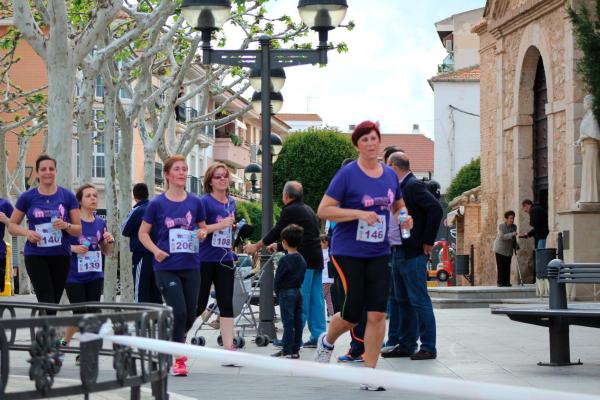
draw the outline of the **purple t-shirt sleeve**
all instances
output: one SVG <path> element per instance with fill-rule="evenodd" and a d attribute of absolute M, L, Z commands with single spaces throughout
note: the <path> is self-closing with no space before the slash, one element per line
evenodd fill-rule
<path fill-rule="evenodd" d="M 204 202 L 202 201 L 200 197 L 195 197 L 197 204 L 196 223 L 202 222 L 206 221 L 206 214 Z"/>
<path fill-rule="evenodd" d="M 70 191 L 65 189 L 65 190 L 67 193 L 67 207 L 69 211 L 80 208 L 77 200 L 74 194 Z"/>
<path fill-rule="evenodd" d="M 340 202 L 343 200 L 346 190 L 346 173 L 344 168 L 335 175 L 327 189 L 325 194 L 337 201 Z"/>
<path fill-rule="evenodd" d="M 7 201 L 5 204 L 5 208 L 4 212 L 6 216 L 10 218 L 12 215 L 14 209 L 12 205 Z"/>
<path fill-rule="evenodd" d="M 31 192 L 27 191 L 19 196 L 15 205 L 15 208 L 25 214 L 26 214 L 29 207 L 30 200 L 30 196 Z"/>
<path fill-rule="evenodd" d="M 154 223 L 156 212 L 156 208 L 158 205 L 158 203 L 154 201 L 150 201 L 147 207 L 146 208 L 142 218 L 143 220 L 144 221 L 151 225 L 154 225 Z"/>
<path fill-rule="evenodd" d="M 106 228 L 107 230 L 107 222 L 100 218 L 97 218 L 101 235 L 99 241 L 99 243 L 102 243 L 104 240 L 104 234 Z"/>

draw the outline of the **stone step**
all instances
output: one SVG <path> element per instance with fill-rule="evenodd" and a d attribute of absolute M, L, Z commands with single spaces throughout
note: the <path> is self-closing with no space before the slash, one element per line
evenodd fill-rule
<path fill-rule="evenodd" d="M 548 304 L 548 298 L 535 298 L 525 298 L 503 299 L 456 299 L 434 298 L 431 299 L 434 308 L 439 309 L 450 309 L 473 308 L 489 308 L 490 306 L 504 304 L 502 305 L 511 304 Z"/>
<path fill-rule="evenodd" d="M 429 287 L 428 290 L 430 297 L 438 299 L 450 299 L 459 300 L 463 299 L 476 300 L 490 300 L 513 299 L 528 299 L 536 297 L 536 290 L 535 285 L 526 285 L 524 286 L 501 287 L 491 286 L 463 286 L 441 287 Z"/>

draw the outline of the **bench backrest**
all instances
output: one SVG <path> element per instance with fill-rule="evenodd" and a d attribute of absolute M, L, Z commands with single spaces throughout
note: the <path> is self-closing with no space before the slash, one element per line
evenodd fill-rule
<path fill-rule="evenodd" d="M 549 306 L 550 309 L 567 309 L 567 301 L 565 283 L 575 284 L 580 283 L 600 283 L 600 263 L 580 263 L 564 264 L 561 259 L 556 259 L 549 262 L 547 266 L 547 273 L 550 287 Z"/>
<path fill-rule="evenodd" d="M 596 283 L 600 284 L 600 264 L 596 263 L 575 263 L 573 264 L 565 264 L 561 265 L 558 271 L 557 281 L 560 283 L 570 283 L 574 284 L 581 283 Z"/>

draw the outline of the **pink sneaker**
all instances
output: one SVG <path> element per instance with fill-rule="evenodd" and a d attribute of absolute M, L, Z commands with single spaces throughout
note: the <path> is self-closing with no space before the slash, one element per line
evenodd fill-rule
<path fill-rule="evenodd" d="M 173 376 L 187 376 L 188 374 L 188 370 L 186 364 L 187 358 L 186 356 L 182 356 L 175 359 L 175 361 L 172 367 L 172 371 L 171 371 Z"/>

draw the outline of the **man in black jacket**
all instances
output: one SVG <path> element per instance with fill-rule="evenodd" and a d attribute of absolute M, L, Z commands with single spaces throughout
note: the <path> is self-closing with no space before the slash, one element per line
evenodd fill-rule
<path fill-rule="evenodd" d="M 148 198 L 149 196 L 147 185 L 143 183 L 136 183 L 133 188 L 133 196 L 136 203 L 121 226 L 121 233 L 126 237 L 130 237 L 130 249 L 132 253 L 132 258 L 134 285 L 134 303 L 140 303 L 145 302 L 162 304 L 162 297 L 156 285 L 153 270 L 153 254 L 146 249 L 141 243 L 138 238 L 138 233 L 142 218 L 149 202 Z M 150 236 L 155 243 L 157 239 L 157 228 L 153 227 Z"/>
<path fill-rule="evenodd" d="M 522 201 L 522 210 L 530 215 L 530 225 L 532 228 L 528 233 L 519 235 L 520 238 L 525 238 L 534 237 L 535 243 L 535 248 L 540 249 L 544 249 L 546 246 L 546 239 L 549 233 L 547 211 L 539 204 L 534 204 L 529 198 Z"/>
<path fill-rule="evenodd" d="M 310 334 L 310 340 L 304 343 L 304 347 L 316 347 L 317 340 L 321 333 L 325 332 L 326 328 L 324 301 L 322 286 L 323 257 L 320 242 L 320 227 L 318 219 L 313 210 L 303 202 L 303 187 L 298 181 L 289 181 L 284 186 L 282 198 L 284 204 L 279 219 L 274 227 L 258 243 L 246 245 L 244 249 L 246 253 L 253 254 L 261 248 L 276 243 L 280 238 L 282 230 L 290 224 L 296 224 L 303 228 L 303 238 L 298 250 L 307 263 L 307 268 L 302 286 L 303 306 L 302 318 L 304 327 L 307 321 Z"/>
<path fill-rule="evenodd" d="M 408 238 L 402 238 L 402 245 L 392 246 L 392 274 L 393 296 L 390 307 L 396 307 L 397 315 L 400 320 L 396 321 L 401 330 L 397 338 L 388 337 L 388 342 L 397 343 L 394 347 L 387 347 L 382 350 L 382 357 L 409 357 L 414 360 L 436 359 L 436 325 L 431 300 L 427 291 L 427 258 L 431 252 L 443 213 L 440 203 L 429 191 L 424 183 L 415 177 L 410 170 L 410 163 L 407 154 L 396 152 L 389 157 L 388 164 L 396 173 L 399 179 L 404 201 L 413 221 L 413 227 Z M 415 353 L 419 337 L 421 344 L 420 350 Z"/>

